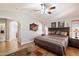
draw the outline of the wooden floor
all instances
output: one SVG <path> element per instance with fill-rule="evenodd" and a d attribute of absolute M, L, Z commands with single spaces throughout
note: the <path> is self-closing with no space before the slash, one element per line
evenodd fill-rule
<path fill-rule="evenodd" d="M 56 54 L 50 52 L 44 49 L 37 46 L 32 42 L 33 43 L 29 43 L 24 45 L 18 44 L 16 40 L 11 40 L 13 41 L 5 42 L 0 42 L 0 55 L 5 55 L 10 54 L 16 51 L 23 49 L 27 47 L 33 47 L 31 48 L 35 49 L 39 48 L 44 55 L 47 56 L 56 56 Z M 71 47 L 68 47 L 66 54 L 68 56 L 79 56 L 79 49 Z"/>
<path fill-rule="evenodd" d="M 17 50 L 18 50 L 18 46 L 17 41 L 13 40 L 12 41 L 6 42 L 0 42 L 0 55 L 6 55 Z"/>

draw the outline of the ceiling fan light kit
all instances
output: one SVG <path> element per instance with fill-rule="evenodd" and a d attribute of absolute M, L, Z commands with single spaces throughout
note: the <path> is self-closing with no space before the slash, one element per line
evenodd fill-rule
<path fill-rule="evenodd" d="M 41 14 L 52 14 L 52 10 L 56 8 L 55 6 L 51 6 L 51 7 L 46 5 L 46 3 L 42 3 L 44 4 L 41 4 Z"/>

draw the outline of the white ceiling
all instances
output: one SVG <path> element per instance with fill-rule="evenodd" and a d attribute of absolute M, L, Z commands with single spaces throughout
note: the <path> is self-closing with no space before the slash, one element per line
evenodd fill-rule
<path fill-rule="evenodd" d="M 58 19 L 63 17 L 67 17 L 78 16 L 79 14 L 79 4 L 77 3 L 50 3 L 52 4 L 48 3 L 47 6 L 48 6 L 52 5 L 50 6 L 56 6 L 56 9 L 53 10 L 52 14 L 48 15 L 44 15 L 40 14 L 40 11 L 33 11 L 36 10 L 40 10 L 41 8 L 41 7 L 40 3 L 35 4 L 37 3 L 33 4 L 35 3 L 8 3 L 10 4 L 6 3 L 0 3 L 0 11 L 19 11 L 23 12 L 21 11 L 26 12 L 26 11 L 33 14 L 37 17 L 40 17 L 42 19 L 42 18 L 46 20 L 47 18 L 47 21 L 52 20 Z M 41 20 L 41 21 L 42 21 L 43 20 Z"/>

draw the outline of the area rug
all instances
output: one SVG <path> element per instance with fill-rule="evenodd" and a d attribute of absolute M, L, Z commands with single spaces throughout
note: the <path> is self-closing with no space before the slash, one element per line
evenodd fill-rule
<path fill-rule="evenodd" d="M 23 49 L 10 54 L 7 56 L 43 56 L 43 55 L 42 51 L 38 48 L 37 49 L 29 48 L 30 47 Z"/>

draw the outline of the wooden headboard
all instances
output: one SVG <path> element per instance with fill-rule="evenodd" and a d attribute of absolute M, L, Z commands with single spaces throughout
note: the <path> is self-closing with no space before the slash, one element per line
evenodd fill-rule
<path fill-rule="evenodd" d="M 63 27 L 61 28 L 58 27 L 54 28 L 48 28 L 48 31 L 52 31 L 50 32 L 55 31 L 67 32 L 68 34 L 67 35 L 69 36 L 70 31 L 69 27 Z"/>

